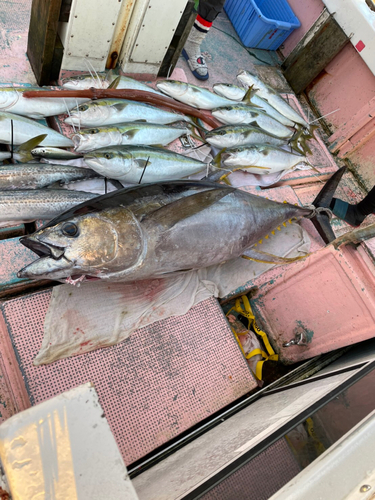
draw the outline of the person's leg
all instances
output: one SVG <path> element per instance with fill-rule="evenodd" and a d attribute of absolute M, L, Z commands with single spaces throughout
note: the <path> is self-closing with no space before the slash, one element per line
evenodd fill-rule
<path fill-rule="evenodd" d="M 218 14 L 222 11 L 225 1 L 226 0 L 199 0 L 198 14 L 192 29 L 186 42 L 182 53 L 188 63 L 190 69 L 196 78 L 201 80 L 205 80 L 209 77 L 206 63 L 202 55 L 200 46 Z"/>
<path fill-rule="evenodd" d="M 330 207 L 333 213 L 338 217 L 346 222 L 352 226 L 356 227 L 360 225 L 368 215 L 375 213 L 375 185 L 365 198 L 360 202 L 355 205 L 352 205 L 337 198 L 333 198 Z"/>

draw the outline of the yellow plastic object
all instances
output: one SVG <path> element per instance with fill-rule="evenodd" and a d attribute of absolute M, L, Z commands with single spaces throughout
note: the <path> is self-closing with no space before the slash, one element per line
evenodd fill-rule
<path fill-rule="evenodd" d="M 268 360 L 278 361 L 278 355 L 274 351 L 265 332 L 259 329 L 256 323 L 255 318 L 251 309 L 250 303 L 246 295 L 242 295 L 241 297 L 236 299 L 235 304 L 226 314 L 227 317 L 233 310 L 240 314 L 248 319 L 248 331 L 243 333 L 238 333 L 232 328 L 235 337 L 245 358 L 248 359 L 259 354 L 265 359 L 258 361 L 256 367 L 256 372 L 255 374 L 257 379 L 262 380 L 262 370 L 264 362 Z M 261 336 L 267 352 L 260 349 L 255 349 L 246 355 L 244 351 L 241 343 L 237 335 L 246 335 L 250 330 L 251 325 L 256 334 Z M 242 306 L 241 301 L 242 301 L 244 308 Z"/>

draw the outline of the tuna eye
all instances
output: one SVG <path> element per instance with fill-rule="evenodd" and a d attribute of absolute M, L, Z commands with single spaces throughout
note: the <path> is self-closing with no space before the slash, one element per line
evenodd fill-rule
<path fill-rule="evenodd" d="M 63 225 L 62 229 L 62 233 L 66 236 L 70 237 L 74 237 L 78 235 L 78 227 L 73 223 L 67 223 Z"/>

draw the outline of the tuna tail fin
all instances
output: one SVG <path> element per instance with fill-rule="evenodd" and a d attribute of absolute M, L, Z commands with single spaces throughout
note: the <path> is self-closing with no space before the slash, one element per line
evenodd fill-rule
<path fill-rule="evenodd" d="M 16 153 L 18 157 L 18 161 L 22 163 L 26 163 L 34 159 L 34 157 L 31 152 L 31 151 L 39 145 L 47 136 L 47 134 L 43 134 L 35 137 L 27 141 L 19 146 L 15 152 Z"/>
<path fill-rule="evenodd" d="M 329 208 L 338 185 L 342 177 L 346 170 L 346 165 L 334 173 L 325 184 L 312 203 L 315 208 Z M 328 212 L 322 211 L 317 213 L 311 220 L 325 243 L 328 244 L 336 238 L 331 226 Z"/>
<path fill-rule="evenodd" d="M 254 107 L 258 107 L 261 108 L 261 106 L 256 105 L 251 102 L 251 98 L 257 93 L 257 90 L 254 90 L 252 85 L 247 91 L 245 95 L 242 100 L 242 103 L 250 105 Z"/>

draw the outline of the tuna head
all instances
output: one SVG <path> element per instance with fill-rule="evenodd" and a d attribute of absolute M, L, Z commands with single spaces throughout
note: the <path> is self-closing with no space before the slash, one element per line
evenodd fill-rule
<path fill-rule="evenodd" d="M 183 95 L 188 91 L 189 87 L 187 83 L 173 80 L 166 80 L 164 81 L 159 81 L 156 85 L 158 89 L 169 96 L 173 97 L 173 98 L 177 97 L 177 98 L 182 96 Z"/>
<path fill-rule="evenodd" d="M 88 153 L 84 157 L 85 163 L 99 174 L 109 178 L 117 178 L 126 175 L 132 168 L 134 161 L 133 155 L 123 148 L 113 147 L 101 148 Z"/>
<path fill-rule="evenodd" d="M 61 280 L 68 278 L 78 279 L 107 278 L 113 273 L 133 268 L 142 262 L 143 248 L 143 238 L 142 231 L 137 220 L 129 210 L 121 208 L 108 209 L 98 213 L 91 213 L 69 219 L 50 227 L 43 228 L 32 235 L 22 237 L 20 242 L 38 255 L 38 259 L 19 271 L 18 277 L 23 278 Z"/>

